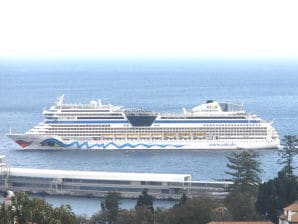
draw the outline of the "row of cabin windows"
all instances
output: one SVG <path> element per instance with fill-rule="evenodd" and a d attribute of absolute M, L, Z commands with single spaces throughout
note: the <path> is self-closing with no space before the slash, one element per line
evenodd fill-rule
<path fill-rule="evenodd" d="M 115 131 L 118 130 L 126 130 L 145 131 L 157 130 L 161 131 L 165 130 L 180 131 L 180 130 L 187 131 L 198 131 L 205 130 L 203 131 L 214 130 L 255 130 L 253 131 L 260 130 L 265 130 L 268 128 L 264 127 L 213 127 L 207 128 L 197 127 L 198 128 L 189 127 L 181 128 L 177 127 L 173 128 L 167 127 L 169 128 L 163 127 L 143 128 L 137 128 L 133 127 L 129 128 L 113 128 L 106 126 L 84 126 L 86 127 L 78 126 L 51 126 L 48 128 L 54 128 L 58 130 L 107 130 Z"/>
<path fill-rule="evenodd" d="M 49 132 L 66 133 L 70 133 L 72 132 L 77 133 L 75 132 L 84 133 L 169 133 L 167 132 L 174 133 L 187 133 L 191 134 L 192 133 L 197 134 L 212 133 L 216 132 L 221 133 L 257 133 L 268 132 L 265 130 L 220 130 L 209 130 L 201 131 L 203 130 L 197 131 L 175 131 L 171 130 L 165 131 L 167 130 L 162 131 L 158 130 L 140 131 L 132 130 L 112 130 L 114 131 L 108 130 L 57 130 L 53 129 L 51 130 L 47 130 L 44 132 Z"/>
<path fill-rule="evenodd" d="M 121 116 L 124 114 L 120 113 L 108 113 L 104 112 L 106 113 L 61 113 L 47 114 L 47 113 L 43 115 L 47 116 L 56 116 L 61 117 L 78 116 Z"/>
<path fill-rule="evenodd" d="M 80 132 L 85 133 L 83 132 L 93 133 L 91 132 L 100 133 L 114 133 L 118 132 L 123 133 L 162 133 L 168 132 L 179 133 L 183 132 L 184 133 L 193 133 L 200 134 L 213 132 L 226 133 L 235 133 L 233 132 L 242 133 L 252 133 L 267 132 L 267 129 L 251 130 L 233 129 L 227 130 L 179 130 L 168 129 L 160 130 L 153 130 L 155 129 L 144 131 L 146 130 L 137 130 L 129 129 L 125 130 L 125 129 L 112 130 L 108 130 L 104 129 L 104 130 L 84 129 L 49 129 L 44 131 L 49 132 L 65 133 L 72 132 Z"/>
<path fill-rule="evenodd" d="M 49 134 L 63 136 L 99 136 L 103 134 L 113 136 L 113 134 L 111 133 L 89 133 L 85 132 L 67 133 L 68 132 L 63 133 L 51 132 L 47 132 L 44 134 Z M 206 133 L 207 136 L 210 136 L 214 135 L 219 136 L 267 136 L 267 133 L 265 132 L 253 133 L 219 133 L 213 132 L 215 133 Z M 120 134 L 124 134 L 122 135 L 129 134 L 135 134 L 137 135 L 139 133 L 123 133 L 119 132 L 121 133 L 115 133 L 115 135 Z M 156 133 L 147 133 L 145 134 L 151 135 L 158 134 Z M 196 137 L 200 137 L 195 134 L 192 136 Z M 180 133 L 180 135 L 185 135 L 185 133 Z M 164 134 L 165 137 L 169 135 L 165 134 Z M 203 138 L 206 135 L 202 135 Z M 192 134 L 188 135 L 191 136 L 191 135 Z"/>

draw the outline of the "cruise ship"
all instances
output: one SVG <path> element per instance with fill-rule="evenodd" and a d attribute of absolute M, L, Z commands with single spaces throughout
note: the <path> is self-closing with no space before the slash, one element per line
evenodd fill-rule
<path fill-rule="evenodd" d="M 96 150 L 161 149 L 165 150 L 176 149 L 189 149 L 193 150 L 200 149 L 269 149 L 278 148 L 280 143 L 279 137 L 272 125 L 272 122 L 264 121 L 256 115 L 245 112 L 242 105 L 238 105 L 224 102 L 217 102 L 210 100 L 203 104 L 188 110 L 183 108 L 181 113 L 176 114 L 166 113 L 157 113 L 141 109 L 127 109 L 121 106 L 116 106 L 109 104 L 102 104 L 100 100 L 92 101 L 88 104 L 72 104 L 64 103 L 64 96 L 59 97 L 54 105 L 43 111 L 44 121 L 40 123 L 28 131 L 22 134 L 10 133 L 7 136 L 19 145 L 22 149 L 37 150 L 59 150 L 68 149 L 73 150 L 78 149 L 85 150 L 92 149 Z"/>

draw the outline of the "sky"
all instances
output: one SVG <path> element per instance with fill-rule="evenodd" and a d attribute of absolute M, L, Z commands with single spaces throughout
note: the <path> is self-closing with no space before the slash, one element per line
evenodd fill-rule
<path fill-rule="evenodd" d="M 0 0 L 0 56 L 4 57 L 31 56 L 55 57 L 74 56 L 119 57 L 238 57 L 298 57 L 298 1 L 257 0 L 207 0 L 203 1 L 193 0 L 74 0 Z"/>

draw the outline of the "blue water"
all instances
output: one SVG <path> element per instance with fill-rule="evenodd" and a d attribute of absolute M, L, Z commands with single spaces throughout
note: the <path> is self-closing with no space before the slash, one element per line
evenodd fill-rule
<path fill-rule="evenodd" d="M 173 59 L 169 60 L 121 59 L 106 60 L 100 59 L 63 59 L 58 60 L 50 59 L 0 59 L 0 154 L 7 155 L 7 160 L 11 166 L 40 168 L 86 170 L 109 171 L 180 173 L 191 174 L 194 180 L 209 180 L 227 178 L 225 173 L 228 151 L 150 151 L 146 152 L 124 151 L 64 151 L 60 152 L 48 151 L 20 151 L 15 143 L 9 140 L 5 135 L 11 126 L 13 132 L 24 132 L 43 120 L 41 113 L 44 107 L 52 104 L 58 96 L 65 94 L 65 101 L 75 103 L 86 103 L 93 99 L 101 99 L 105 103 L 110 103 L 127 107 L 142 107 L 156 111 L 171 112 L 180 112 L 182 107 L 190 108 L 211 99 L 244 104 L 246 110 L 255 113 L 264 119 L 273 121 L 274 125 L 280 136 L 289 135 L 294 135 L 298 133 L 298 61 L 292 60 L 263 59 L 257 60 L 241 60 L 201 59 L 183 60 Z M 261 177 L 265 180 L 275 176 L 280 167 L 277 163 L 278 157 L 277 151 L 271 150 L 263 150 L 261 158 L 263 172 Z"/>

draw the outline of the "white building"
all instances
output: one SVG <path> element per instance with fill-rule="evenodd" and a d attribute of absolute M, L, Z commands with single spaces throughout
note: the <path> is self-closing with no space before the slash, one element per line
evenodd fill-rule
<path fill-rule="evenodd" d="M 292 204 L 284 208 L 284 212 L 279 218 L 279 224 L 298 224 L 298 201 L 297 201 Z"/>

